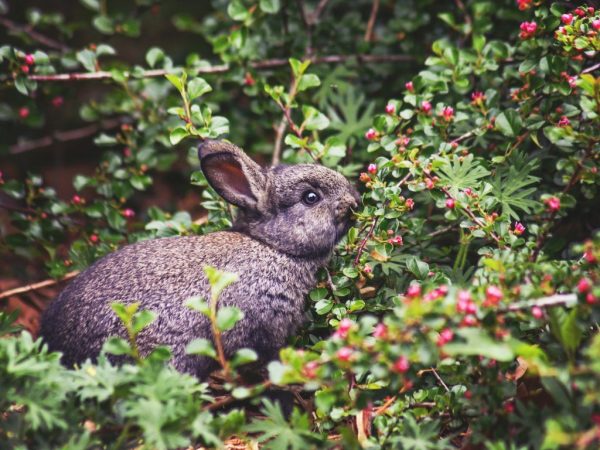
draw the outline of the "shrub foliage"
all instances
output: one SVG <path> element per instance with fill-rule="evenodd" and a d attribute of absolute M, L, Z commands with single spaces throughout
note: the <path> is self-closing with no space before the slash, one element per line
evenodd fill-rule
<path fill-rule="evenodd" d="M 168 367 L 169 349 L 160 347 L 144 360 L 136 352 L 135 337 L 156 316 L 133 305 L 113 304 L 130 339 L 109 339 L 99 360 L 71 370 L 61 367 L 59 354 L 51 353 L 28 333 L 15 331 L 12 315 L 0 313 L 0 448 L 176 448 L 194 444 L 218 447 L 233 436 L 269 448 L 373 448 L 440 449 L 463 446 L 493 449 L 542 448 L 591 448 L 600 444 L 600 235 L 596 235 L 600 155 L 600 14 L 597 4 L 537 0 L 355 1 L 231 0 L 180 4 L 176 2 L 83 0 L 68 14 L 57 6 L 17 7 L 0 0 L 0 12 L 8 43 L 0 46 L 2 149 L 9 165 L 19 167 L 17 158 L 54 126 L 85 122 L 95 130 L 94 146 L 105 150 L 88 156 L 98 167 L 72 179 L 76 195 L 64 199 L 37 173 L 8 170 L 0 175 L 1 205 L 8 211 L 0 252 L 14 263 L 2 274 L 29 272 L 60 278 L 126 243 L 148 238 L 211 232 L 231 225 L 232 211 L 207 187 L 194 152 L 198 139 L 226 136 L 265 163 L 316 162 L 336 169 L 360 184 L 363 201 L 356 221 L 308 298 L 307 326 L 268 368 L 268 379 L 253 385 L 241 380 L 237 369 L 257 358 L 248 348 L 226 362 L 217 342 L 194 340 L 187 351 L 216 358 L 222 365 L 222 392 Z M 194 220 L 188 212 L 139 207 L 153 192 L 155 180 L 165 172 L 186 175 L 201 193 L 208 220 Z M 191 299 L 188 306 L 211 319 L 216 336 L 233 328 L 242 312 L 218 307 L 218 295 L 236 276 L 205 267 L 213 288 L 212 299 Z M 274 386 L 294 392 L 300 401 L 289 416 L 264 392 Z M 263 407 L 256 418 L 243 407 L 218 408 L 241 399 Z M 118 367 L 110 364 L 108 354 L 129 355 L 132 362 Z M 159 47 L 149 43 L 158 32 L 166 39 Z"/>

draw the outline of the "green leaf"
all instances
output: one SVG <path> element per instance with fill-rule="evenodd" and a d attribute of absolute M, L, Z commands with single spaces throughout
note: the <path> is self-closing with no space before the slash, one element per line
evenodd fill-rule
<path fill-rule="evenodd" d="M 208 92 L 212 91 L 212 87 L 202 78 L 195 78 L 188 82 L 187 90 L 190 101 Z"/>
<path fill-rule="evenodd" d="M 125 339 L 118 337 L 112 337 L 107 340 L 103 346 L 103 351 L 110 354 L 117 355 L 129 355 L 133 352 L 129 344 Z"/>
<path fill-rule="evenodd" d="M 220 331 L 227 331 L 232 329 L 239 321 L 243 319 L 244 315 L 240 309 L 236 307 L 221 307 L 217 312 L 216 322 L 217 326 Z"/>
<path fill-rule="evenodd" d="M 406 263 L 407 268 L 410 272 L 414 274 L 417 279 L 423 279 L 428 276 L 429 270 L 429 265 L 418 258 L 414 256 L 410 256 Z"/>
<path fill-rule="evenodd" d="M 321 130 L 326 129 L 329 125 L 330 121 L 324 114 L 320 112 L 315 108 L 307 105 L 302 105 L 302 111 L 305 119 L 304 124 L 306 130 Z"/>
<path fill-rule="evenodd" d="M 319 86 L 321 84 L 320 80 L 318 76 L 314 74 L 303 74 L 299 81 L 297 89 L 299 93 L 300 92 L 304 91 L 310 88 Z"/>
<path fill-rule="evenodd" d="M 132 332 L 136 335 L 149 325 L 156 319 L 157 315 L 152 311 L 146 310 L 142 310 L 136 314 L 133 318 L 132 323 Z"/>
<path fill-rule="evenodd" d="M 96 53 L 90 50 L 86 49 L 76 53 L 77 60 L 84 66 L 84 68 L 90 72 L 96 72 L 96 66 L 97 62 Z"/>
<path fill-rule="evenodd" d="M 466 328 L 457 331 L 456 334 L 460 337 L 466 340 L 466 342 L 452 342 L 443 346 L 443 351 L 449 355 L 454 356 L 482 356 L 500 361 L 512 361 L 515 357 L 514 353 L 510 345 L 505 342 L 500 342 L 493 340 L 485 330 L 476 328 Z"/>
<path fill-rule="evenodd" d="M 230 285 L 238 280 L 238 275 L 234 273 L 223 271 L 210 266 L 205 266 L 203 269 L 208 279 L 211 286 L 211 294 L 213 298 L 218 298 L 221 294 L 224 289 Z"/>
<path fill-rule="evenodd" d="M 479 185 L 479 180 L 489 175 L 489 171 L 481 165 L 480 159 L 474 160 L 474 155 L 470 154 L 462 159 L 455 155 L 453 156 L 451 161 L 443 160 L 443 165 L 439 168 L 440 178 L 444 184 L 448 185 L 450 191 L 453 196 L 457 196 L 458 192 L 466 188 L 477 189 Z"/>
<path fill-rule="evenodd" d="M 89 9 L 95 11 L 100 11 L 100 4 L 99 0 L 80 0 L 83 5 Z"/>
<path fill-rule="evenodd" d="M 182 79 L 180 79 L 180 77 L 175 74 L 167 74 L 166 73 L 165 78 L 170 81 L 173 86 L 175 86 L 180 93 L 183 93 L 183 88 L 184 88 Z"/>
<path fill-rule="evenodd" d="M 156 64 L 159 60 L 160 61 L 164 59 L 164 54 L 163 50 L 157 47 L 151 47 L 146 54 L 146 60 L 149 66 L 153 68 Z"/>
<path fill-rule="evenodd" d="M 242 365 L 254 362 L 258 360 L 258 355 L 254 350 L 246 348 L 242 348 L 236 352 L 231 360 L 232 367 L 238 367 Z"/>
<path fill-rule="evenodd" d="M 522 120 L 518 112 L 514 110 L 508 110 L 501 113 L 496 117 L 495 126 L 500 132 L 506 136 L 510 137 L 514 137 L 518 136 L 523 126 Z"/>
<path fill-rule="evenodd" d="M 208 317 L 211 317 L 210 306 L 206 301 L 200 297 L 192 297 L 185 302 L 185 306 L 201 313 Z"/>
<path fill-rule="evenodd" d="M 250 15 L 249 11 L 246 8 L 241 0 L 234 0 L 229 3 L 227 8 L 227 12 L 230 17 L 234 20 L 239 21 L 245 21 Z"/>
<path fill-rule="evenodd" d="M 190 136 L 190 134 L 187 130 L 187 129 L 181 126 L 179 126 L 171 131 L 169 135 L 169 140 L 172 145 L 176 145 L 185 138 L 189 136 Z"/>
<path fill-rule="evenodd" d="M 280 8 L 280 1 L 278 0 L 260 0 L 259 5 L 261 10 L 266 13 L 269 14 L 274 14 L 278 12 Z"/>
<path fill-rule="evenodd" d="M 208 340 L 203 338 L 198 338 L 193 340 L 187 345 L 186 350 L 186 354 L 190 354 L 206 356 L 215 359 L 217 358 L 217 354 L 212 343 Z"/>

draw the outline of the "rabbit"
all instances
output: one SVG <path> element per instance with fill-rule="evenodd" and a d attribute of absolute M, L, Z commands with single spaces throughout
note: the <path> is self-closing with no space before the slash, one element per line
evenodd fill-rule
<path fill-rule="evenodd" d="M 172 354 L 170 362 L 177 370 L 204 379 L 219 366 L 212 358 L 186 354 L 186 345 L 195 338 L 213 339 L 210 324 L 205 316 L 184 306 L 190 297 L 210 298 L 210 287 L 202 267 L 210 266 L 238 274 L 238 280 L 222 292 L 218 305 L 239 307 L 244 313 L 243 319 L 221 336 L 225 355 L 230 358 L 239 348 L 251 348 L 258 354 L 258 365 L 277 359 L 279 351 L 303 323 L 305 294 L 316 285 L 316 270 L 327 263 L 335 246 L 351 227 L 353 211 L 360 204 L 360 196 L 347 179 L 337 172 L 316 164 L 281 165 L 263 169 L 236 146 L 224 140 L 203 140 L 198 147 L 201 168 L 208 182 L 223 199 L 239 208 L 232 229 L 199 236 L 185 236 L 145 240 L 129 245 L 100 259 L 76 277 L 43 312 L 40 334 L 51 350 L 62 352 L 62 363 L 70 367 L 88 359 L 96 360 L 105 341 L 111 336 L 124 336 L 124 327 L 110 307 L 111 302 L 140 302 L 140 308 L 157 312 L 157 319 L 139 334 L 137 341 L 140 353 L 146 355 L 159 345 L 169 345 Z"/>

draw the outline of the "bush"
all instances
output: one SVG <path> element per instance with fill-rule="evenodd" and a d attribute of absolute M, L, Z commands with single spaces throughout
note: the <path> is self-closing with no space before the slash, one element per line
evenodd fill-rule
<path fill-rule="evenodd" d="M 225 368 L 224 396 L 216 399 L 208 386 L 167 367 L 168 349 L 157 349 L 150 358 L 114 368 L 105 357 L 71 371 L 60 367 L 59 358 L 25 332 L 17 335 L 4 314 L 0 344 L 0 446 L 86 448 L 91 446 L 173 448 L 199 443 L 216 447 L 231 436 L 260 442 L 266 448 L 446 448 L 469 445 L 492 449 L 525 448 L 592 448 L 600 442 L 600 294 L 598 196 L 600 152 L 600 83 L 598 62 L 600 15 L 594 2 L 577 5 L 528 0 L 434 2 L 430 0 L 401 2 L 357 1 L 350 10 L 345 2 L 216 1 L 194 6 L 139 0 L 132 6 L 85 0 L 74 14 L 30 8 L 13 12 L 29 25 L 1 17 L 11 33 L 9 45 L 0 47 L 4 79 L 0 118 L 10 125 L 4 132 L 8 166 L 0 181 L 10 213 L 2 246 L 3 258 L 12 258 L 14 272 L 48 273 L 58 279 L 128 242 L 146 238 L 210 232 L 231 225 L 231 212 L 207 186 L 195 159 L 196 138 L 228 136 L 264 162 L 317 162 L 336 169 L 361 185 L 363 205 L 352 228 L 310 294 L 307 326 L 269 367 L 269 380 L 252 386 L 239 382 L 235 367 L 253 359 L 249 350 Z M 77 122 L 75 109 L 82 121 L 111 128 L 97 133 L 94 143 L 106 149 L 93 172 L 73 177 L 74 195 L 65 200 L 37 174 L 19 177 L 17 155 L 26 151 L 58 114 L 65 123 Z M 194 220 L 188 212 L 139 207 L 163 173 L 186 174 L 201 193 L 208 220 Z M 264 392 L 272 384 L 296 392 L 301 388 L 302 405 L 287 418 Z M 152 321 L 152 313 L 114 305 L 129 332 Z M 263 416 L 251 419 L 239 408 L 215 412 L 232 398 L 263 404 Z M 104 351 L 135 356 L 135 331 L 130 341 L 110 340 Z M 210 342 L 199 342 L 189 350 L 217 356 Z M 162 47 L 152 46 L 152 31 L 167 29 Z M 196 302 L 195 309 L 210 314 L 205 305 Z"/>

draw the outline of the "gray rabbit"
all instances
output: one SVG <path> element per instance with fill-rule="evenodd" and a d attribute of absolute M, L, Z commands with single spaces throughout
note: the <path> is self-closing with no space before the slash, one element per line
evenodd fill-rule
<path fill-rule="evenodd" d="M 243 346 L 255 350 L 262 364 L 277 358 L 279 350 L 303 322 L 304 295 L 316 284 L 316 270 L 327 263 L 337 242 L 345 235 L 351 223 L 352 210 L 358 206 L 360 199 L 357 192 L 343 176 L 327 168 L 314 164 L 284 165 L 264 169 L 251 160 L 241 149 L 225 141 L 205 140 L 199 146 L 201 168 L 211 186 L 227 201 L 240 209 L 234 225 L 230 230 L 199 236 L 176 237 L 142 241 L 125 247 L 99 260 L 78 276 L 49 306 L 42 317 L 41 334 L 51 350 L 63 352 L 62 362 L 67 365 L 78 364 L 89 358 L 95 359 L 109 336 L 123 335 L 123 326 L 110 307 L 111 302 L 141 302 L 140 308 L 155 311 L 159 317 L 137 337 L 140 352 L 145 355 L 158 345 L 169 345 L 172 351 L 171 363 L 177 370 L 192 374 L 202 379 L 218 367 L 212 359 L 185 353 L 186 345 L 195 338 L 211 339 L 212 335 L 207 317 L 185 306 L 185 300 L 195 296 L 209 299 L 209 285 L 203 270 L 207 265 L 238 274 L 239 280 L 224 290 L 219 300 L 219 306 L 236 306 L 243 311 L 245 317 L 223 336 L 223 345 L 227 357 Z"/>

